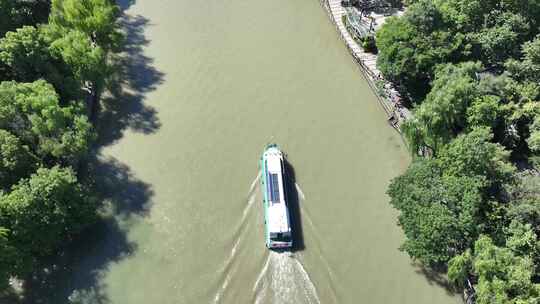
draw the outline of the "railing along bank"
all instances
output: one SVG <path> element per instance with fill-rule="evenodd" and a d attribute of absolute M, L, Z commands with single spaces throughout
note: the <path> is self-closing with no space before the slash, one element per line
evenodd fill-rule
<path fill-rule="evenodd" d="M 368 84 L 375 94 L 379 104 L 388 116 L 388 120 L 392 126 L 401 134 L 400 125 L 407 117 L 401 110 L 397 109 L 395 105 L 389 100 L 385 96 L 381 96 L 381 92 L 377 86 L 375 79 L 380 79 L 380 76 L 375 74 L 363 61 L 353 49 L 352 45 L 348 43 L 344 32 L 340 28 L 334 14 L 329 0 L 320 0 L 321 6 L 323 6 L 339 34 L 341 39 L 344 41 L 347 48 L 358 65 L 362 73 Z"/>

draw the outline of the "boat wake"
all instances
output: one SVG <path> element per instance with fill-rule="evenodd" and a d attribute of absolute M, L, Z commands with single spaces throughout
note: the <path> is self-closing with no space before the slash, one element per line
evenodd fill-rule
<path fill-rule="evenodd" d="M 290 253 L 270 251 L 266 261 L 253 287 L 253 291 L 255 296 L 254 303 L 258 304 L 263 303 L 321 303 L 317 293 L 316 288 L 304 267 L 298 258 Z"/>
<path fill-rule="evenodd" d="M 301 200 L 305 201 L 305 199 L 306 199 L 304 194 L 300 187 L 297 183 L 295 183 L 295 187 L 298 194 L 301 199 Z"/>
<path fill-rule="evenodd" d="M 242 216 L 233 236 L 234 242 L 229 255 L 222 268 L 219 272 L 223 275 L 221 279 L 221 284 L 218 291 L 215 295 L 213 303 L 220 303 L 223 296 L 226 292 L 230 282 L 233 277 L 238 270 L 238 251 L 248 229 L 248 216 L 255 202 L 258 198 L 257 192 L 261 174 L 259 173 L 253 181 L 248 192 L 246 203 L 242 212 Z"/>
<path fill-rule="evenodd" d="M 256 192 L 258 189 L 259 182 L 261 177 L 261 173 L 259 172 L 255 179 L 253 181 L 251 185 L 248 193 L 248 197 L 246 206 L 244 208 L 242 216 L 241 223 L 242 225 L 245 221 L 247 215 L 257 197 Z"/>
<path fill-rule="evenodd" d="M 215 287 L 216 291 L 212 303 L 234 303 L 237 299 L 232 291 L 242 284 L 247 277 L 252 276 L 255 281 L 252 288 L 251 299 L 250 303 L 262 304 L 271 303 L 308 303 L 317 304 L 321 303 L 315 286 L 301 261 L 301 253 L 268 251 L 260 247 L 255 253 L 252 248 L 253 240 L 260 240 L 261 242 L 258 246 L 262 246 L 261 235 L 262 231 L 257 231 L 257 227 L 262 227 L 262 215 L 254 215 L 256 203 L 261 201 L 260 192 L 260 172 L 250 185 L 238 225 L 232 234 L 230 253 L 217 273 L 219 277 Z M 299 186 L 295 185 L 301 200 L 306 199 Z M 249 260 L 253 263 L 251 267 L 245 263 Z M 261 270 L 255 273 L 256 268 Z"/>

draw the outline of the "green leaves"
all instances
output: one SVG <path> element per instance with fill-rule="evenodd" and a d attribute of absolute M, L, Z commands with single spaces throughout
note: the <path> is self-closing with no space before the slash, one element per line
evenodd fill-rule
<path fill-rule="evenodd" d="M 461 254 L 454 257 L 448 262 L 448 277 L 449 281 L 457 285 L 457 286 L 464 287 L 464 284 L 472 270 L 472 259 L 470 250 L 467 250 Z"/>
<path fill-rule="evenodd" d="M 501 303 L 505 304 L 510 303 L 530 303 L 539 297 L 539 285 L 532 282 L 534 266 L 530 257 L 517 255 L 508 248 L 500 247 L 496 246 L 490 238 L 486 236 L 481 236 L 476 242 L 474 248 L 473 269 L 473 273 L 478 276 L 477 297 L 477 303 L 482 304 Z"/>
<path fill-rule="evenodd" d="M 53 67 L 52 59 L 48 51 L 48 46 L 46 42 L 38 29 L 32 26 L 25 26 L 13 32 L 8 32 L 5 37 L 0 40 L 0 60 L 11 68 L 14 77 L 20 80 L 29 80 L 34 78 L 35 74 L 42 75 L 48 74 Z"/>
<path fill-rule="evenodd" d="M 55 40 L 51 43 L 50 50 L 57 58 L 61 58 L 67 65 L 71 67 L 74 76 L 79 82 L 81 86 L 85 86 L 87 82 L 93 83 L 101 90 L 107 77 L 110 73 L 110 69 L 106 62 L 106 53 L 101 47 L 92 45 L 92 42 L 88 36 L 82 32 L 75 30 L 68 30 L 64 35 Z"/>
<path fill-rule="evenodd" d="M 92 128 L 81 110 L 75 106 L 61 107 L 57 95 L 52 86 L 41 80 L 32 83 L 0 82 L 0 127 L 19 137 L 33 152 L 43 160 L 48 161 L 54 159 L 71 162 L 77 159 L 86 153 L 94 135 Z"/>
<path fill-rule="evenodd" d="M 429 92 L 433 78 L 438 65 L 468 61 L 480 61 L 488 68 L 500 68 L 504 66 L 507 59 L 518 60 L 520 55 L 519 49 L 522 44 L 532 39 L 540 30 L 540 4 L 535 0 L 514 1 L 472 0 L 420 0 L 413 3 L 402 17 L 388 19 L 377 34 L 377 43 L 379 54 L 377 65 L 383 74 L 390 80 L 403 85 L 417 103 Z"/>
<path fill-rule="evenodd" d="M 538 238 L 540 234 L 540 184 L 537 170 L 518 172 L 508 159 L 535 166 L 540 162 L 540 3 L 536 0 L 415 0 L 403 16 L 389 19 L 376 35 L 379 50 L 378 67 L 388 79 L 397 83 L 416 105 L 413 118 L 401 125 L 413 156 L 425 151 L 429 158 L 418 158 L 403 175 L 392 181 L 388 191 L 393 206 L 400 211 L 399 220 L 406 237 L 402 249 L 428 266 L 448 264 L 448 278 L 460 287 L 468 279 L 477 280 L 477 303 L 537 303 L 540 299 L 539 271 L 540 257 Z"/>
<path fill-rule="evenodd" d="M 473 46 L 478 48 L 476 57 L 482 60 L 487 66 L 496 66 L 503 65 L 505 60 L 511 57 L 516 57 L 519 53 L 519 47 L 528 36 L 530 27 L 528 22 L 523 16 L 509 12 L 493 11 L 486 16 L 486 25 L 479 31 L 471 33 L 468 36 Z"/>
<path fill-rule="evenodd" d="M 113 49 L 118 46 L 122 36 L 119 31 L 116 19 L 118 12 L 117 6 L 113 5 L 110 0 L 53 0 L 51 14 L 49 20 L 51 25 L 66 29 L 72 29 L 80 31 L 86 34 L 93 42 L 107 50 Z"/>
<path fill-rule="evenodd" d="M 487 182 L 492 185 L 494 184 L 503 185 L 511 180 L 515 169 L 508 161 L 509 153 L 504 150 L 502 146 L 491 142 L 493 136 L 487 128 L 475 128 L 470 133 L 462 135 L 458 137 L 448 145 L 444 147 L 439 159 L 443 167 L 445 176 L 468 176 L 480 178 L 486 178 Z"/>
<path fill-rule="evenodd" d="M 47 20 L 49 9 L 49 0 L 0 0 L 0 37 L 4 35 L 6 32 L 14 30 L 24 25 L 30 25 L 43 22 Z"/>
<path fill-rule="evenodd" d="M 454 255 L 467 247 L 477 233 L 476 221 L 479 206 L 482 202 L 478 184 L 466 177 L 462 178 L 448 179 L 443 178 L 440 164 L 435 160 L 417 160 L 409 168 L 405 174 L 392 181 L 388 193 L 391 198 L 391 204 L 400 211 L 399 222 L 405 233 L 406 239 L 402 247 L 412 258 L 417 259 L 427 265 L 439 265 L 446 262 Z"/>
<path fill-rule="evenodd" d="M 535 119 L 530 128 L 530 132 L 531 132 L 530 136 L 527 140 L 530 149 L 536 153 L 540 153 L 540 115 L 538 115 Z"/>
<path fill-rule="evenodd" d="M 442 149 L 435 159 L 417 159 L 404 174 L 392 181 L 388 193 L 391 198 L 390 203 L 400 211 L 399 222 L 405 233 L 406 239 L 402 247 L 410 256 L 421 261 L 427 265 L 438 265 L 446 262 L 469 247 L 481 232 L 492 232 L 492 227 L 487 227 L 485 219 L 491 217 L 491 213 L 499 211 L 493 208 L 491 200 L 497 198 L 503 184 L 511 180 L 515 168 L 507 162 L 508 153 L 500 146 L 490 142 L 492 136 L 487 129 L 475 129 L 471 133 L 459 136 Z"/>
<path fill-rule="evenodd" d="M 30 151 L 29 147 L 21 143 L 20 139 L 9 132 L 5 130 L 0 130 L 0 185 L 5 188 L 9 188 L 13 184 L 19 180 L 20 178 L 28 176 L 33 169 L 37 166 L 37 159 Z"/>
<path fill-rule="evenodd" d="M 42 27 L 38 28 L 31 26 L 26 26 L 13 32 L 8 32 L 4 38 L 0 39 L 0 61 L 4 63 L 9 69 L 10 75 L 13 80 L 24 82 L 31 82 L 41 79 L 45 79 L 55 87 L 61 94 L 64 99 L 72 99 L 79 95 L 80 86 L 74 78 L 70 68 L 66 63 L 62 61 L 60 56 L 54 56 L 50 49 L 50 45 Z"/>
<path fill-rule="evenodd" d="M 386 78 L 395 82 L 403 84 L 414 97 L 421 98 L 429 91 L 429 83 L 433 78 L 436 66 L 446 62 L 452 62 L 462 57 L 468 47 L 463 40 L 465 35 L 449 32 L 447 22 L 438 7 L 432 1 L 424 0 L 416 3 L 409 8 L 403 17 L 388 19 L 383 26 L 377 33 L 377 46 L 379 50 L 377 65 Z"/>
<path fill-rule="evenodd" d="M 10 227 L 9 240 L 15 246 L 21 255 L 16 263 L 16 273 L 24 273 L 31 269 L 33 256 L 40 256 L 51 253 L 60 240 L 67 236 L 78 232 L 95 217 L 95 203 L 79 185 L 73 171 L 56 166 L 51 169 L 38 169 L 36 174 L 32 175 L 29 179 L 23 179 L 15 186 L 9 194 L 0 196 L 0 210 L 4 216 L 2 221 Z"/>
<path fill-rule="evenodd" d="M 118 28 L 117 18 L 119 13 L 117 6 L 111 0 L 56 0 L 52 1 L 46 0 L 0 0 L 0 294 L 7 285 L 9 276 L 26 276 L 33 270 L 37 259 L 53 252 L 61 242 L 93 222 L 96 216 L 96 203 L 90 194 L 79 181 L 71 167 L 77 168 L 80 162 L 86 156 L 95 137 L 95 133 L 86 114 L 98 108 L 99 98 L 113 70 L 107 63 L 111 52 L 119 48 L 122 36 Z M 37 24 L 47 20 L 48 16 L 49 24 Z"/>
<path fill-rule="evenodd" d="M 404 133 L 411 144 L 411 148 L 414 154 L 423 146 L 427 146 L 434 150 L 435 153 L 440 149 L 442 145 L 447 143 L 467 126 L 467 109 L 478 96 L 476 74 L 481 68 L 479 63 L 468 62 L 458 65 L 448 65 L 440 67 L 437 72 L 436 77 L 433 83 L 433 89 L 431 93 L 427 95 L 426 100 L 414 111 L 414 118 L 406 123 L 404 127 Z"/>

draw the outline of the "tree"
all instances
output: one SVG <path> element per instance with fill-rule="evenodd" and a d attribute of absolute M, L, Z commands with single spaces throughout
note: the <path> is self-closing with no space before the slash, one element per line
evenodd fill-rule
<path fill-rule="evenodd" d="M 390 80 L 404 85 L 415 98 L 422 98 L 429 90 L 429 83 L 433 78 L 437 64 L 458 61 L 467 52 L 468 46 L 464 41 L 464 35 L 449 31 L 447 22 L 436 5 L 431 0 L 421 0 L 410 6 L 404 16 L 389 18 L 376 34 L 378 51 L 377 66 L 385 76 Z"/>
<path fill-rule="evenodd" d="M 38 75 L 51 74 L 46 70 L 51 70 L 52 59 L 48 51 L 48 46 L 37 28 L 30 26 L 25 26 L 13 32 L 8 32 L 5 37 L 0 40 L 0 58 L 4 63 L 12 68 L 13 77 L 19 80 L 26 81 L 33 79 Z"/>
<path fill-rule="evenodd" d="M 448 279 L 463 288 L 465 282 L 475 284 L 477 303 L 523 304 L 540 302 L 539 268 L 540 262 L 540 178 L 536 170 L 515 169 L 509 160 L 536 166 L 540 163 L 540 32 L 540 0 L 409 0 L 410 7 L 402 17 L 390 18 L 377 34 L 377 45 L 379 50 L 378 67 L 388 79 L 398 84 L 415 105 L 412 118 L 401 126 L 415 160 L 403 175 L 393 180 L 389 188 L 390 202 L 399 212 L 398 222 L 406 235 L 402 249 L 426 266 L 448 266 Z"/>
<path fill-rule="evenodd" d="M 16 262 L 17 258 L 17 253 L 16 249 L 10 243 L 8 239 L 9 230 L 0 226 L 0 290 L 5 290 L 9 285 L 9 279 L 12 273 L 14 268 L 13 266 Z"/>
<path fill-rule="evenodd" d="M 78 86 L 88 93 L 90 102 L 87 106 L 91 114 L 91 118 L 95 118 L 98 112 L 99 98 L 105 86 L 106 81 L 112 73 L 112 68 L 107 64 L 106 53 L 101 47 L 94 45 L 88 36 L 82 32 L 77 30 L 66 30 L 63 34 L 52 41 L 50 48 L 55 57 L 60 58 L 69 66 L 75 78 L 79 84 Z"/>
<path fill-rule="evenodd" d="M 406 239 L 401 249 L 407 252 L 412 258 L 417 259 L 426 265 L 440 265 L 448 261 L 451 257 L 467 248 L 477 234 L 477 214 L 479 206 L 482 202 L 479 181 L 467 177 L 443 179 L 440 164 L 435 160 L 418 160 L 409 167 L 405 174 L 392 181 L 388 191 L 391 198 L 390 202 L 400 213 L 398 220 L 405 233 Z"/>
<path fill-rule="evenodd" d="M 78 77 L 87 93 L 87 102 L 91 119 L 96 119 L 100 106 L 99 101 L 106 79 L 110 76 L 111 70 L 106 63 L 107 54 L 111 51 L 117 50 L 122 39 L 122 35 L 118 29 L 117 19 L 119 10 L 112 0 L 53 0 L 51 14 L 49 20 L 49 31 L 56 41 L 53 45 L 53 49 L 57 51 L 64 60 L 69 63 Z"/>
<path fill-rule="evenodd" d="M 507 220 L 511 222 L 515 221 L 524 224 L 530 224 L 535 230 L 536 234 L 540 235 L 540 176 L 532 171 L 525 171 L 515 174 L 515 182 L 511 183 L 507 185 L 507 192 L 509 195 L 510 202 L 507 211 Z"/>
<path fill-rule="evenodd" d="M 503 184 L 510 180 L 514 169 L 506 160 L 508 155 L 501 146 L 490 142 L 492 136 L 488 129 L 475 129 L 470 133 L 459 136 L 442 149 L 437 157 L 432 159 L 417 159 L 403 175 L 393 180 L 389 187 L 388 193 L 391 199 L 390 204 L 400 211 L 399 222 L 405 233 L 406 239 L 402 247 L 410 256 L 428 265 L 438 265 L 446 262 L 455 255 L 468 249 L 480 233 L 501 233 L 501 220 L 497 219 L 498 211 L 496 201 Z M 488 226 L 486 219 L 492 222 Z"/>
<path fill-rule="evenodd" d="M 58 244 L 68 236 L 79 232 L 95 219 L 95 202 L 79 184 L 73 170 L 56 166 L 50 169 L 41 168 L 28 179 L 23 179 L 14 187 L 10 193 L 0 197 L 0 209 L 3 215 L 2 219 L 5 225 L 10 228 L 9 239 L 18 252 L 18 257 L 15 267 L 15 274 L 24 274 L 31 270 L 35 257 L 51 254 Z"/>
<path fill-rule="evenodd" d="M 494 10 L 497 6 L 498 1 L 494 0 L 443 0 L 441 1 L 436 1 L 438 7 L 446 20 L 451 20 L 457 31 L 464 33 L 474 32 L 483 27 L 485 20 L 485 16 Z"/>
<path fill-rule="evenodd" d="M 51 83 L 66 101 L 77 97 L 80 90 L 80 86 L 74 78 L 70 69 L 59 57 L 55 58 L 49 49 L 50 44 L 41 28 L 37 28 L 32 26 L 26 26 L 16 30 L 15 32 L 8 32 L 5 37 L 0 40 L 0 61 L 4 63 L 9 69 L 9 73 L 12 79 L 21 82 L 32 82 L 40 79 L 44 79 Z"/>
<path fill-rule="evenodd" d="M 51 26 L 58 27 L 60 32 L 63 29 L 72 29 L 80 31 L 86 34 L 90 38 L 92 42 L 107 50 L 116 48 L 122 37 L 118 29 L 118 25 L 116 20 L 119 10 L 112 0 L 52 0 L 52 7 L 49 22 Z"/>
<path fill-rule="evenodd" d="M 512 114 L 512 121 L 521 126 L 519 136 L 522 141 L 521 147 L 526 146 L 522 150 L 533 153 L 533 159 L 538 157 L 540 153 L 540 63 L 540 35 L 534 39 L 528 42 L 524 43 L 521 49 L 523 57 L 519 60 L 515 59 L 508 60 L 505 65 L 511 78 L 510 84 L 508 87 L 512 88 L 513 94 L 518 98 L 514 98 L 515 110 Z"/>
<path fill-rule="evenodd" d="M 504 118 L 506 109 L 500 97 L 495 95 L 484 95 L 475 98 L 467 109 L 466 112 L 466 125 L 471 126 L 483 126 L 495 130 L 499 128 L 504 122 Z"/>
<path fill-rule="evenodd" d="M 525 224 L 518 221 L 514 219 L 506 229 L 507 238 L 506 241 L 506 246 L 516 254 L 522 256 L 526 256 L 535 257 L 538 255 L 539 243 L 537 239 L 537 236 L 530 223 Z"/>
<path fill-rule="evenodd" d="M 0 82 L 0 128 L 7 130 L 19 138 L 23 144 L 27 145 L 35 155 L 47 163 L 56 160 L 72 163 L 76 161 L 88 151 L 89 145 L 95 136 L 91 126 L 81 108 L 74 105 L 61 108 L 58 96 L 52 86 L 44 81 L 40 80 L 32 83 Z"/>
<path fill-rule="evenodd" d="M 69 30 L 62 36 L 52 42 L 50 48 L 53 54 L 64 61 L 71 68 L 76 79 L 80 82 L 81 86 L 84 86 L 85 82 L 91 82 L 98 85 L 99 87 L 103 87 L 103 83 L 107 77 L 109 68 L 106 63 L 105 53 L 101 47 L 92 45 L 91 39 L 82 32 L 75 30 Z"/>
<path fill-rule="evenodd" d="M 485 128 L 475 128 L 469 133 L 459 136 L 448 145 L 444 147 L 438 159 L 441 163 L 445 176 L 468 176 L 481 178 L 485 179 L 487 187 L 494 187 L 500 191 L 502 186 L 511 181 L 515 170 L 514 166 L 508 162 L 509 152 L 505 150 L 501 145 L 491 142 L 493 136 L 489 129 Z"/>
<path fill-rule="evenodd" d="M 50 8 L 50 0 L 0 0 L 0 37 L 2 37 L 6 32 L 14 30 L 24 25 L 34 25 L 46 21 L 47 19 Z"/>
<path fill-rule="evenodd" d="M 533 40 L 524 43 L 521 49 L 523 56 L 522 60 L 512 59 L 508 60 L 506 64 L 507 68 L 514 78 L 521 80 L 525 80 L 538 83 L 540 80 L 540 35 Z"/>
<path fill-rule="evenodd" d="M 443 145 L 447 143 L 467 127 L 467 109 L 479 95 L 477 88 L 478 82 L 476 78 L 476 74 L 481 68 L 479 63 L 468 62 L 457 65 L 447 65 L 438 69 L 433 84 L 433 89 L 427 96 L 425 100 L 414 112 L 414 118 L 406 122 L 403 127 L 404 132 L 411 145 L 412 152 L 416 153 L 421 147 L 426 146 L 437 152 Z"/>
<path fill-rule="evenodd" d="M 36 157 L 32 155 L 28 147 L 23 145 L 17 137 L 5 130 L 0 130 L 0 188 L 9 189 L 9 187 L 23 177 L 27 177 L 36 165 Z"/>
<path fill-rule="evenodd" d="M 502 9 L 518 14 L 524 17 L 530 23 L 532 32 L 531 31 L 531 35 L 535 35 L 539 33 L 540 17 L 540 2 L 536 0 L 503 0 L 499 2 Z"/>
<path fill-rule="evenodd" d="M 506 59 L 519 55 L 519 47 L 529 36 L 529 32 L 530 26 L 527 21 L 523 16 L 509 12 L 503 12 L 495 10 L 489 13 L 486 19 L 486 23 L 482 29 L 476 32 L 469 34 L 468 37 L 476 50 L 475 57 L 484 62 L 487 66 L 499 66 L 503 65 Z"/>
<path fill-rule="evenodd" d="M 508 248 L 496 246 L 490 238 L 486 236 L 482 236 L 475 242 L 474 249 L 474 254 L 472 258 L 468 252 L 454 258 L 449 264 L 452 265 L 452 274 L 448 274 L 453 278 L 459 278 L 462 273 L 469 271 L 470 264 L 472 261 L 472 274 L 478 277 L 478 283 L 476 288 L 477 304 L 499 304 L 522 303 L 534 303 L 540 296 L 540 285 L 533 283 L 534 266 L 530 257 L 516 255 L 513 251 Z"/>
<path fill-rule="evenodd" d="M 540 154 L 540 115 L 538 115 L 535 119 L 530 128 L 531 134 L 527 141 L 529 148 L 534 152 L 538 154 Z"/>
<path fill-rule="evenodd" d="M 449 281 L 453 283 L 458 286 L 462 287 L 466 286 L 464 284 L 469 277 L 472 272 L 472 258 L 470 249 L 468 249 L 461 254 L 456 256 L 449 260 L 448 265 L 448 269 L 447 273 Z"/>

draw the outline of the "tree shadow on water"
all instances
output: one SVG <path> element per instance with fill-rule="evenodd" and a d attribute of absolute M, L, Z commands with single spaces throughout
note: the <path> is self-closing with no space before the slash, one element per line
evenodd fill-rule
<path fill-rule="evenodd" d="M 442 269 L 434 269 L 428 268 L 418 263 L 413 262 L 411 263 L 414 268 L 416 273 L 421 274 L 427 281 L 431 285 L 435 285 L 439 287 L 444 289 L 448 295 L 454 296 L 459 294 L 455 287 L 450 283 L 445 275 L 446 270 Z"/>
<path fill-rule="evenodd" d="M 149 42 L 144 33 L 145 28 L 151 25 L 149 19 L 139 15 L 135 16 L 123 15 L 120 21 L 125 33 L 125 41 L 122 53 L 114 58 L 113 65 L 116 72 L 109 83 L 109 89 L 102 98 L 102 105 L 103 109 L 100 113 L 97 126 L 99 137 L 99 145 L 103 146 L 113 144 L 122 137 L 126 129 L 139 133 L 148 134 L 156 132 L 161 126 L 155 109 L 150 104 L 152 100 L 147 100 L 147 94 L 163 83 L 164 73 L 157 70 L 153 65 L 153 59 L 144 54 L 144 48 Z"/>
<path fill-rule="evenodd" d="M 124 11 L 128 9 L 128 8 L 136 3 L 136 0 L 117 0 L 116 2 L 117 4 L 123 12 Z"/>
<path fill-rule="evenodd" d="M 25 280 L 23 299 L 17 303 L 31 304 L 110 304 L 111 302 L 107 294 L 107 287 L 103 281 L 103 277 L 111 265 L 119 262 L 134 254 L 137 249 L 137 244 L 128 239 L 127 232 L 132 220 L 146 216 L 150 208 L 150 203 L 153 192 L 151 186 L 137 179 L 127 166 L 112 158 L 95 158 L 91 163 L 90 167 L 91 175 L 96 177 L 94 189 L 96 197 L 105 204 L 102 208 L 103 216 L 93 225 L 62 247 L 54 256 L 43 260 L 32 275 Z"/>
<path fill-rule="evenodd" d="M 127 165 L 124 164 L 113 158 L 105 158 L 95 159 L 92 163 L 93 176 L 96 176 L 95 188 L 100 200 L 104 202 L 111 202 L 110 207 L 112 213 L 116 216 L 120 216 L 124 218 L 131 216 L 146 216 L 150 210 L 151 205 L 150 200 L 154 193 L 150 185 L 136 178 Z"/>
<path fill-rule="evenodd" d="M 295 171 L 293 166 L 291 165 L 289 161 L 285 159 L 284 163 L 284 167 L 285 175 L 284 184 L 290 216 L 293 241 L 293 246 L 291 250 L 292 252 L 301 251 L 305 249 L 302 226 L 302 219 L 301 214 L 300 201 L 296 185 Z"/>
<path fill-rule="evenodd" d="M 133 253 L 136 249 L 136 244 L 129 242 L 126 238 L 125 232 L 119 226 L 114 218 L 104 218 L 86 230 L 78 237 L 70 242 L 53 257 L 43 260 L 39 268 L 25 281 L 23 299 L 20 303 L 27 304 L 83 304 L 107 304 L 111 303 L 105 291 L 106 287 L 101 279 L 108 265 L 121 260 Z"/>
<path fill-rule="evenodd" d="M 110 267 L 136 253 L 138 245 L 127 237 L 130 224 L 149 214 L 153 192 L 152 186 L 137 178 L 128 166 L 115 159 L 101 156 L 99 151 L 101 147 L 112 144 L 121 138 L 126 130 L 147 134 L 155 133 L 160 127 L 156 110 L 147 104 L 146 94 L 156 89 L 163 81 L 164 74 L 152 66 L 153 60 L 144 54 L 143 47 L 149 43 L 144 34 L 144 30 L 149 24 L 149 20 L 141 16 L 132 16 L 124 15 L 121 20 L 126 34 L 126 39 L 123 54 L 119 56 L 114 64 L 118 67 L 118 71 L 109 85 L 110 89 L 102 98 L 103 107 L 97 125 L 99 140 L 84 172 L 88 172 L 86 179 L 90 179 L 94 195 L 102 205 L 103 216 L 99 218 L 98 222 L 70 240 L 51 257 L 41 260 L 33 273 L 24 280 L 23 293 L 11 303 L 32 304 L 111 304 L 104 277 Z M 133 0 L 120 1 L 123 10 L 135 2 Z"/>

